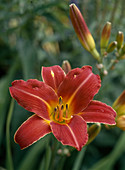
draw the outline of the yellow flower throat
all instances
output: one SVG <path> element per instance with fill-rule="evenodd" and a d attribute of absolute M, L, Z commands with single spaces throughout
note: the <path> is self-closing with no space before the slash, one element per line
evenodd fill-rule
<path fill-rule="evenodd" d="M 51 116 L 51 117 L 54 121 L 62 124 L 63 122 L 64 124 L 69 122 L 72 117 L 69 113 L 69 108 L 68 104 L 63 104 L 63 101 L 61 95 L 59 98 L 59 103 L 54 109 L 50 116 Z"/>

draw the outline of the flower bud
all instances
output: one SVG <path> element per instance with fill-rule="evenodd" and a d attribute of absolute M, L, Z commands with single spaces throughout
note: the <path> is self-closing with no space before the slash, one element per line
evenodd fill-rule
<path fill-rule="evenodd" d="M 125 55 L 125 43 L 122 48 L 122 51 Z"/>
<path fill-rule="evenodd" d="M 101 62 L 101 64 L 96 64 L 96 67 L 100 70 L 105 67 L 104 66 Z"/>
<path fill-rule="evenodd" d="M 99 54 L 96 49 L 95 46 L 95 42 L 88 28 L 80 11 L 75 4 L 71 4 L 70 7 L 70 17 L 75 31 L 83 47 L 88 51 L 98 60 L 100 60 L 100 58 Z"/>
<path fill-rule="evenodd" d="M 70 71 L 71 71 L 71 66 L 68 60 L 64 60 L 62 64 L 62 68 L 66 74 Z"/>
<path fill-rule="evenodd" d="M 116 122 L 116 126 L 125 131 L 125 115 L 121 115 L 123 116 L 118 117 Z"/>
<path fill-rule="evenodd" d="M 101 129 L 101 127 L 100 123 L 96 123 L 96 124 L 91 125 L 88 130 L 89 138 L 87 144 L 91 143 L 99 133 Z"/>
<path fill-rule="evenodd" d="M 104 27 L 102 31 L 101 37 L 100 46 L 103 50 L 104 49 L 107 47 L 109 40 L 111 32 L 111 24 L 112 23 L 108 22 L 104 25 Z"/>
<path fill-rule="evenodd" d="M 70 156 L 70 154 L 69 149 L 65 148 L 64 147 L 63 153 L 64 155 L 69 156 Z"/>
<path fill-rule="evenodd" d="M 121 60 L 125 59 L 125 54 L 123 54 L 120 58 L 119 56 L 119 60 Z"/>
<path fill-rule="evenodd" d="M 118 116 L 123 115 L 121 114 L 125 114 L 125 89 L 120 96 L 116 99 L 112 106 L 115 111 L 116 111 Z"/>
<path fill-rule="evenodd" d="M 57 152 L 57 154 L 61 155 L 62 153 L 62 149 L 58 149 Z"/>
<path fill-rule="evenodd" d="M 125 44 L 124 44 L 121 50 L 120 57 L 120 59 L 125 59 Z"/>
<path fill-rule="evenodd" d="M 124 40 L 124 36 L 123 32 L 119 31 L 117 34 L 116 38 L 117 44 L 118 51 L 120 48 L 121 48 Z"/>
<path fill-rule="evenodd" d="M 107 51 L 107 53 L 111 53 L 113 50 L 114 52 L 114 50 L 117 46 L 117 41 L 115 41 L 111 42 L 108 46 Z"/>
<path fill-rule="evenodd" d="M 106 76 L 108 73 L 108 71 L 106 70 L 103 71 L 104 76 Z"/>

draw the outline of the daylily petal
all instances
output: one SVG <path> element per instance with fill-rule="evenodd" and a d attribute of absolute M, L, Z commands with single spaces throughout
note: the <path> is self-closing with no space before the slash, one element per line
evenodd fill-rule
<path fill-rule="evenodd" d="M 53 122 L 50 123 L 51 128 L 54 135 L 63 145 L 69 145 L 75 147 L 79 152 L 82 148 L 82 145 L 83 147 L 86 143 L 88 139 L 87 129 L 87 125 L 84 119 L 78 115 L 75 115 L 70 122 L 70 123 L 64 125 L 63 123 L 62 125 L 57 123 Z"/>
<path fill-rule="evenodd" d="M 51 132 L 51 130 L 49 124 L 45 120 L 41 118 L 36 115 L 34 115 L 32 116 L 25 121 L 18 129 L 15 134 L 14 138 L 16 143 L 18 143 L 20 145 L 21 149 L 23 149 L 34 143 L 47 134 Z"/>
<path fill-rule="evenodd" d="M 97 101 L 91 101 L 89 105 L 88 104 L 87 108 L 82 111 L 82 113 L 80 113 L 80 117 L 81 115 L 88 124 L 88 122 L 91 123 L 101 123 L 113 125 L 117 123 L 115 123 L 116 112 L 112 109 L 113 108 L 101 102 Z"/>
<path fill-rule="evenodd" d="M 17 100 L 18 104 L 25 108 L 27 110 L 31 112 L 33 112 L 46 119 L 49 119 L 49 112 L 51 109 L 51 104 L 53 105 L 58 102 L 58 98 L 56 94 L 53 89 L 44 83 L 40 81 L 33 79 L 31 79 L 27 81 L 19 80 L 17 80 L 13 82 L 12 83 L 12 87 L 10 87 L 10 92 L 12 97 Z"/>
<path fill-rule="evenodd" d="M 64 80 L 60 86 L 59 87 L 58 92 L 58 96 L 62 96 L 64 102 L 69 104 L 69 106 L 72 106 L 69 109 L 71 113 L 71 114 L 75 114 L 81 112 L 90 102 L 93 98 L 94 96 L 98 91 L 101 85 L 101 81 L 99 76 L 92 73 L 92 68 L 89 66 L 85 66 L 81 68 L 82 69 L 78 68 L 74 69 L 69 72 L 66 76 Z"/>
<path fill-rule="evenodd" d="M 44 82 L 50 86 L 51 86 L 56 92 L 58 88 L 62 81 L 64 80 L 65 74 L 61 67 L 57 65 L 56 66 L 48 67 L 42 67 L 42 77 Z"/>

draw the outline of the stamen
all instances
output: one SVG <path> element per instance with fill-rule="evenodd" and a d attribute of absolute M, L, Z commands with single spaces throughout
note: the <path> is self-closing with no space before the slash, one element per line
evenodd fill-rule
<path fill-rule="evenodd" d="M 68 104 L 66 104 L 66 110 L 68 110 Z"/>
<path fill-rule="evenodd" d="M 59 116 L 58 105 L 55 109 L 54 107 L 54 112 L 56 121 L 58 121 L 59 118 L 57 117 Z"/>
<path fill-rule="evenodd" d="M 58 100 L 59 100 L 59 105 L 58 103 L 57 108 L 56 106 L 51 114 L 52 116 L 53 114 L 53 119 L 58 122 L 63 123 L 69 123 L 69 122 L 72 117 L 70 113 L 69 115 L 69 108 L 68 104 L 65 104 L 64 106 L 63 101 L 61 95 Z"/>
<path fill-rule="evenodd" d="M 59 108 L 59 122 L 62 122 L 63 120 L 63 113 L 64 105 L 60 105 Z"/>
<path fill-rule="evenodd" d="M 57 106 L 55 109 L 54 107 L 54 112 L 58 111 L 57 110 Z"/>
<path fill-rule="evenodd" d="M 59 104 L 62 105 L 63 101 L 62 102 L 62 97 L 60 95 L 59 100 Z"/>
<path fill-rule="evenodd" d="M 66 120 L 67 118 L 68 119 L 68 108 L 68 104 L 66 104 L 66 116 L 65 114 Z M 68 122 L 68 120 L 67 120 L 66 121 L 67 124 Z"/>
<path fill-rule="evenodd" d="M 68 118 L 62 117 L 64 118 L 62 119 L 67 121 L 71 119 L 73 117 Z"/>
<path fill-rule="evenodd" d="M 62 105 L 61 108 L 62 111 L 64 109 L 64 105 Z"/>

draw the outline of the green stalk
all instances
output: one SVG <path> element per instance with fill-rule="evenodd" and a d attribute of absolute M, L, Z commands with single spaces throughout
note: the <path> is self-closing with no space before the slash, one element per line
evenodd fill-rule
<path fill-rule="evenodd" d="M 112 10 L 110 20 L 112 24 L 115 18 L 117 9 L 118 9 L 119 3 L 121 1 L 117 0 L 113 2 L 115 3 L 112 5 L 114 5 Z"/>
<path fill-rule="evenodd" d="M 14 169 L 13 166 L 12 156 L 10 142 L 10 125 L 13 111 L 14 107 L 14 99 L 11 100 L 11 101 L 9 110 L 7 118 L 6 129 L 6 145 L 7 159 L 7 169 L 9 170 L 13 170 Z"/>
<path fill-rule="evenodd" d="M 60 143 L 59 143 L 57 139 L 55 139 L 52 135 L 53 142 L 55 143 L 53 143 L 51 152 L 52 152 L 50 164 L 51 165 L 50 170 L 53 170 L 55 167 L 55 163 L 57 151 L 58 148 Z"/>
<path fill-rule="evenodd" d="M 73 170 L 79 170 L 81 166 L 84 155 L 85 155 L 86 147 L 84 146 L 80 152 L 79 152 L 77 157 L 74 163 Z"/>
<path fill-rule="evenodd" d="M 66 154 L 65 156 L 61 156 L 58 166 L 56 170 L 63 170 L 65 161 L 67 157 Z"/>
<path fill-rule="evenodd" d="M 49 145 L 49 143 L 46 148 L 45 162 L 45 168 L 43 169 L 48 170 L 49 170 L 51 158 L 52 152 L 51 154 L 51 149 Z"/>

